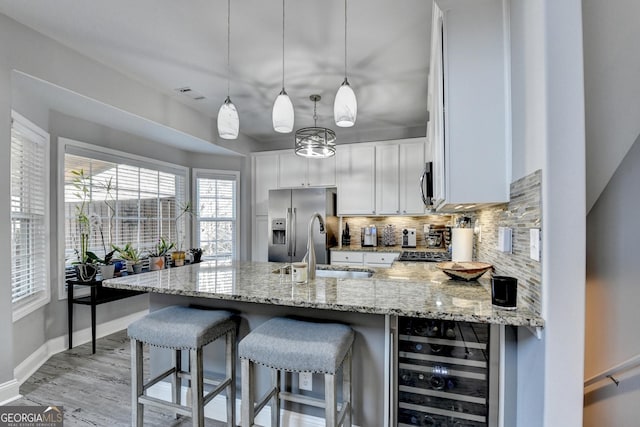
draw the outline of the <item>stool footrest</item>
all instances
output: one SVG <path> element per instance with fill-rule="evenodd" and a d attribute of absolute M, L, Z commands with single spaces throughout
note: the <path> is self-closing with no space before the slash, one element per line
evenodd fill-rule
<path fill-rule="evenodd" d="M 175 372 L 175 367 L 171 368 L 160 374 L 143 385 L 143 391 L 147 390 L 167 377 Z"/>
<path fill-rule="evenodd" d="M 325 408 L 325 401 L 321 399 L 288 392 L 280 392 L 279 397 L 284 400 L 291 402 L 304 404 L 320 408 Z"/>
<path fill-rule="evenodd" d="M 274 387 L 263 395 L 254 406 L 254 413 L 259 413 L 272 397 L 278 393 L 278 389 Z"/>
<path fill-rule="evenodd" d="M 181 405 L 145 395 L 138 397 L 138 402 L 143 404 L 165 409 L 170 408 L 177 413 L 187 416 L 192 416 L 192 411 L 191 407 Z"/>
<path fill-rule="evenodd" d="M 207 394 L 205 396 L 203 400 L 203 405 L 204 407 L 208 403 L 223 390 L 228 386 L 231 384 L 232 379 L 231 378 L 227 378 L 221 382 L 218 383 L 215 389 L 214 389 Z M 206 379 L 204 383 L 207 383 Z"/>

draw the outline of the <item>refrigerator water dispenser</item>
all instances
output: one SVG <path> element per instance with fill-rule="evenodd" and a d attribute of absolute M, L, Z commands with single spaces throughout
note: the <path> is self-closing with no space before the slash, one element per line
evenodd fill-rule
<path fill-rule="evenodd" d="M 286 222 L 285 218 L 273 218 L 272 221 L 272 245 L 286 245 Z"/>

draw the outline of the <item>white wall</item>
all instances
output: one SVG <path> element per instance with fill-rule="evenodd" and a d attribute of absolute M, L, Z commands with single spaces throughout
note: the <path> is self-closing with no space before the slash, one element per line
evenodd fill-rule
<path fill-rule="evenodd" d="M 543 264 L 543 314 L 545 325 L 542 340 L 537 340 L 524 328 L 518 330 L 518 386 L 517 427 L 548 426 L 580 426 L 582 422 L 582 380 L 584 325 L 584 272 L 585 228 L 584 116 L 581 13 L 579 0 L 511 0 L 512 75 L 513 135 L 513 180 L 521 177 L 542 166 L 543 188 L 542 260 Z"/>
<path fill-rule="evenodd" d="M 591 208 L 640 132 L 640 84 L 636 84 L 640 73 L 640 56 L 637 52 L 640 39 L 640 26 L 637 21 L 640 14 L 640 2 L 633 0 L 583 0 L 584 17 L 585 65 L 585 85 L 587 128 L 587 149 L 586 154 L 587 172 L 587 211 Z"/>

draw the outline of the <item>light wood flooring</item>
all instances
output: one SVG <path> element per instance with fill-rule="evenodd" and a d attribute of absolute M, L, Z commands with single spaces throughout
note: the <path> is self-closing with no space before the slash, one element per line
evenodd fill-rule
<path fill-rule="evenodd" d="M 53 356 L 31 377 L 19 388 L 23 398 L 10 403 L 10 405 L 62 405 L 64 409 L 64 427 L 77 426 L 131 426 L 130 379 L 130 346 L 125 330 L 97 340 L 96 354 L 91 355 L 91 342 Z M 160 426 L 185 427 L 192 424 L 191 418 L 182 418 L 176 421 L 170 412 L 150 407 L 145 407 L 145 426 Z M 206 427 L 218 427 L 226 425 L 207 418 Z M 148 366 L 148 357 L 145 357 L 145 367 Z"/>

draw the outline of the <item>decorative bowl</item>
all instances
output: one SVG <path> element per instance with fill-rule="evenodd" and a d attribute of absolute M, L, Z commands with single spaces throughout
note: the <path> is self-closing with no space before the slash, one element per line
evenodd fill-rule
<path fill-rule="evenodd" d="M 494 267 L 490 264 L 481 262 L 462 262 L 448 261 L 446 262 L 441 262 L 436 264 L 436 267 L 453 279 L 469 281 L 475 280 Z"/>

